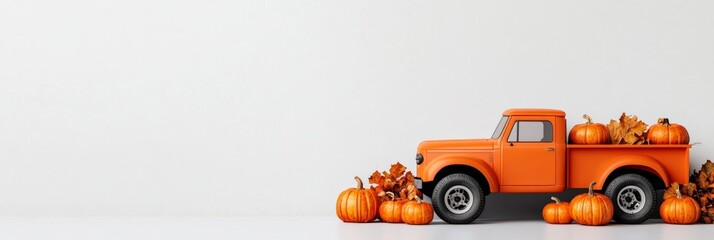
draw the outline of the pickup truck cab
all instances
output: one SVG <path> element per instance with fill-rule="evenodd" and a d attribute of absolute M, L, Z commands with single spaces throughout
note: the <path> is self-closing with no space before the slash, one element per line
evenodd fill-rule
<path fill-rule="evenodd" d="M 549 109 L 510 109 L 505 111 L 491 138 L 477 139 L 423 141 L 418 147 L 416 159 L 417 167 L 416 187 L 431 198 L 435 211 L 440 218 L 449 223 L 470 223 L 480 215 L 485 205 L 485 196 L 491 193 L 557 193 L 569 188 L 587 188 L 590 182 L 596 181 L 595 189 L 610 197 L 615 207 L 614 220 L 621 223 L 640 223 L 646 220 L 655 212 L 658 205 L 656 190 L 666 188 L 673 182 L 687 182 L 689 173 L 689 150 L 692 145 L 622 145 L 608 144 L 590 145 L 568 144 L 565 115 L 564 111 Z"/>

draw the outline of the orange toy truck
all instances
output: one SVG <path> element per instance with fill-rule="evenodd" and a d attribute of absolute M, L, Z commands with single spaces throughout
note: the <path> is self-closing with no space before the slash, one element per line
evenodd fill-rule
<path fill-rule="evenodd" d="M 586 145 L 568 144 L 565 113 L 559 110 L 543 109 L 510 109 L 505 111 L 492 136 L 488 139 L 442 140 L 422 142 L 418 147 L 416 159 L 417 173 L 414 184 L 425 194 L 431 197 L 435 211 L 440 218 L 449 223 L 470 223 L 480 215 L 484 207 L 486 194 L 495 193 L 553 193 L 562 192 L 567 188 L 587 188 L 590 182 L 597 181 L 594 189 L 602 191 L 611 198 L 615 207 L 614 220 L 620 223 L 640 223 L 648 219 L 656 210 L 658 198 L 655 190 L 667 188 L 672 182 L 688 182 L 690 144 L 668 145 L 620 145 L 610 144 Z"/>

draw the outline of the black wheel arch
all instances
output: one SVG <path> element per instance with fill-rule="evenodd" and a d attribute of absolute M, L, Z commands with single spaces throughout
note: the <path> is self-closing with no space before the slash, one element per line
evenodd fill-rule
<path fill-rule="evenodd" d="M 648 180 L 655 190 L 665 189 L 666 185 L 662 179 L 653 170 L 635 166 L 624 166 L 617 169 L 610 174 L 603 185 L 602 191 L 605 191 L 607 186 L 616 178 L 623 175 L 628 174 L 637 174 L 642 176 Z"/>
<path fill-rule="evenodd" d="M 450 165 L 441 169 L 436 175 L 434 179 L 431 183 L 432 183 L 432 189 L 433 191 L 433 186 L 443 178 L 451 174 L 457 173 L 461 173 L 466 174 L 472 177 L 477 180 L 481 187 L 485 197 L 491 193 L 489 183 L 483 174 L 475 168 L 465 165 Z"/>

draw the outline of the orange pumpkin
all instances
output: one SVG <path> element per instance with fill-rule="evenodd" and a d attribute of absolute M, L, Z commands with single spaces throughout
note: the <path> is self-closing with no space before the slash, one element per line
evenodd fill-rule
<path fill-rule="evenodd" d="M 416 201 L 409 201 L 403 205 L 401 214 L 403 222 L 414 225 L 420 225 L 429 224 L 433 219 L 434 210 L 431 204 L 423 201 L 417 196 L 415 196 Z"/>
<path fill-rule="evenodd" d="M 559 199 L 555 197 L 550 197 L 556 203 L 549 203 L 543 208 L 542 213 L 544 220 L 549 223 L 554 224 L 568 224 L 572 222 L 572 219 L 570 215 L 570 204 L 567 202 L 563 202 L 559 200 Z"/>
<path fill-rule="evenodd" d="M 383 222 L 392 223 L 399 223 L 403 222 L 402 219 L 402 208 L 406 201 L 402 200 L 397 200 L 392 192 L 385 192 L 391 199 L 391 201 L 386 201 L 382 202 L 379 208 L 379 215 Z"/>
<path fill-rule="evenodd" d="M 689 135 L 687 129 L 681 125 L 670 123 L 668 118 L 659 118 L 657 124 L 652 125 L 649 129 L 647 133 L 647 139 L 650 144 L 689 144 Z"/>
<path fill-rule="evenodd" d="M 569 139 L 570 143 L 575 144 L 605 144 L 611 142 L 610 134 L 607 126 L 601 123 L 593 123 L 592 118 L 588 115 L 584 113 L 583 118 L 587 120 L 587 122 L 583 124 L 576 124 L 571 130 L 569 134 Z"/>
<path fill-rule="evenodd" d="M 579 194 L 572 199 L 570 203 L 570 215 L 578 224 L 595 226 L 608 224 L 611 221 L 614 214 L 614 207 L 610 198 L 605 195 L 597 193 L 594 193 L 593 188 L 596 183 L 594 180 L 589 186 L 588 193 Z"/>
<path fill-rule="evenodd" d="M 378 208 L 380 201 L 376 193 L 369 189 L 364 189 L 362 181 L 359 177 L 355 177 L 357 184 L 357 188 L 350 188 L 341 192 L 337 199 L 336 208 L 337 215 L 343 222 L 370 222 L 376 219 Z"/>
<path fill-rule="evenodd" d="M 688 196 L 683 196 L 678 188 L 676 191 L 676 197 L 672 197 L 665 200 L 662 204 L 660 208 L 660 214 L 663 221 L 667 223 L 674 224 L 690 224 L 695 223 L 699 220 L 700 216 L 700 209 L 699 205 L 696 200 Z"/>

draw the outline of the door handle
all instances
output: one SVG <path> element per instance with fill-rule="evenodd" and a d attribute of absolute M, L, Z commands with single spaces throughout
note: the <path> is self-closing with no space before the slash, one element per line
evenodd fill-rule
<path fill-rule="evenodd" d="M 549 151 L 554 151 L 555 149 L 556 148 L 549 147 L 544 150 Z"/>

